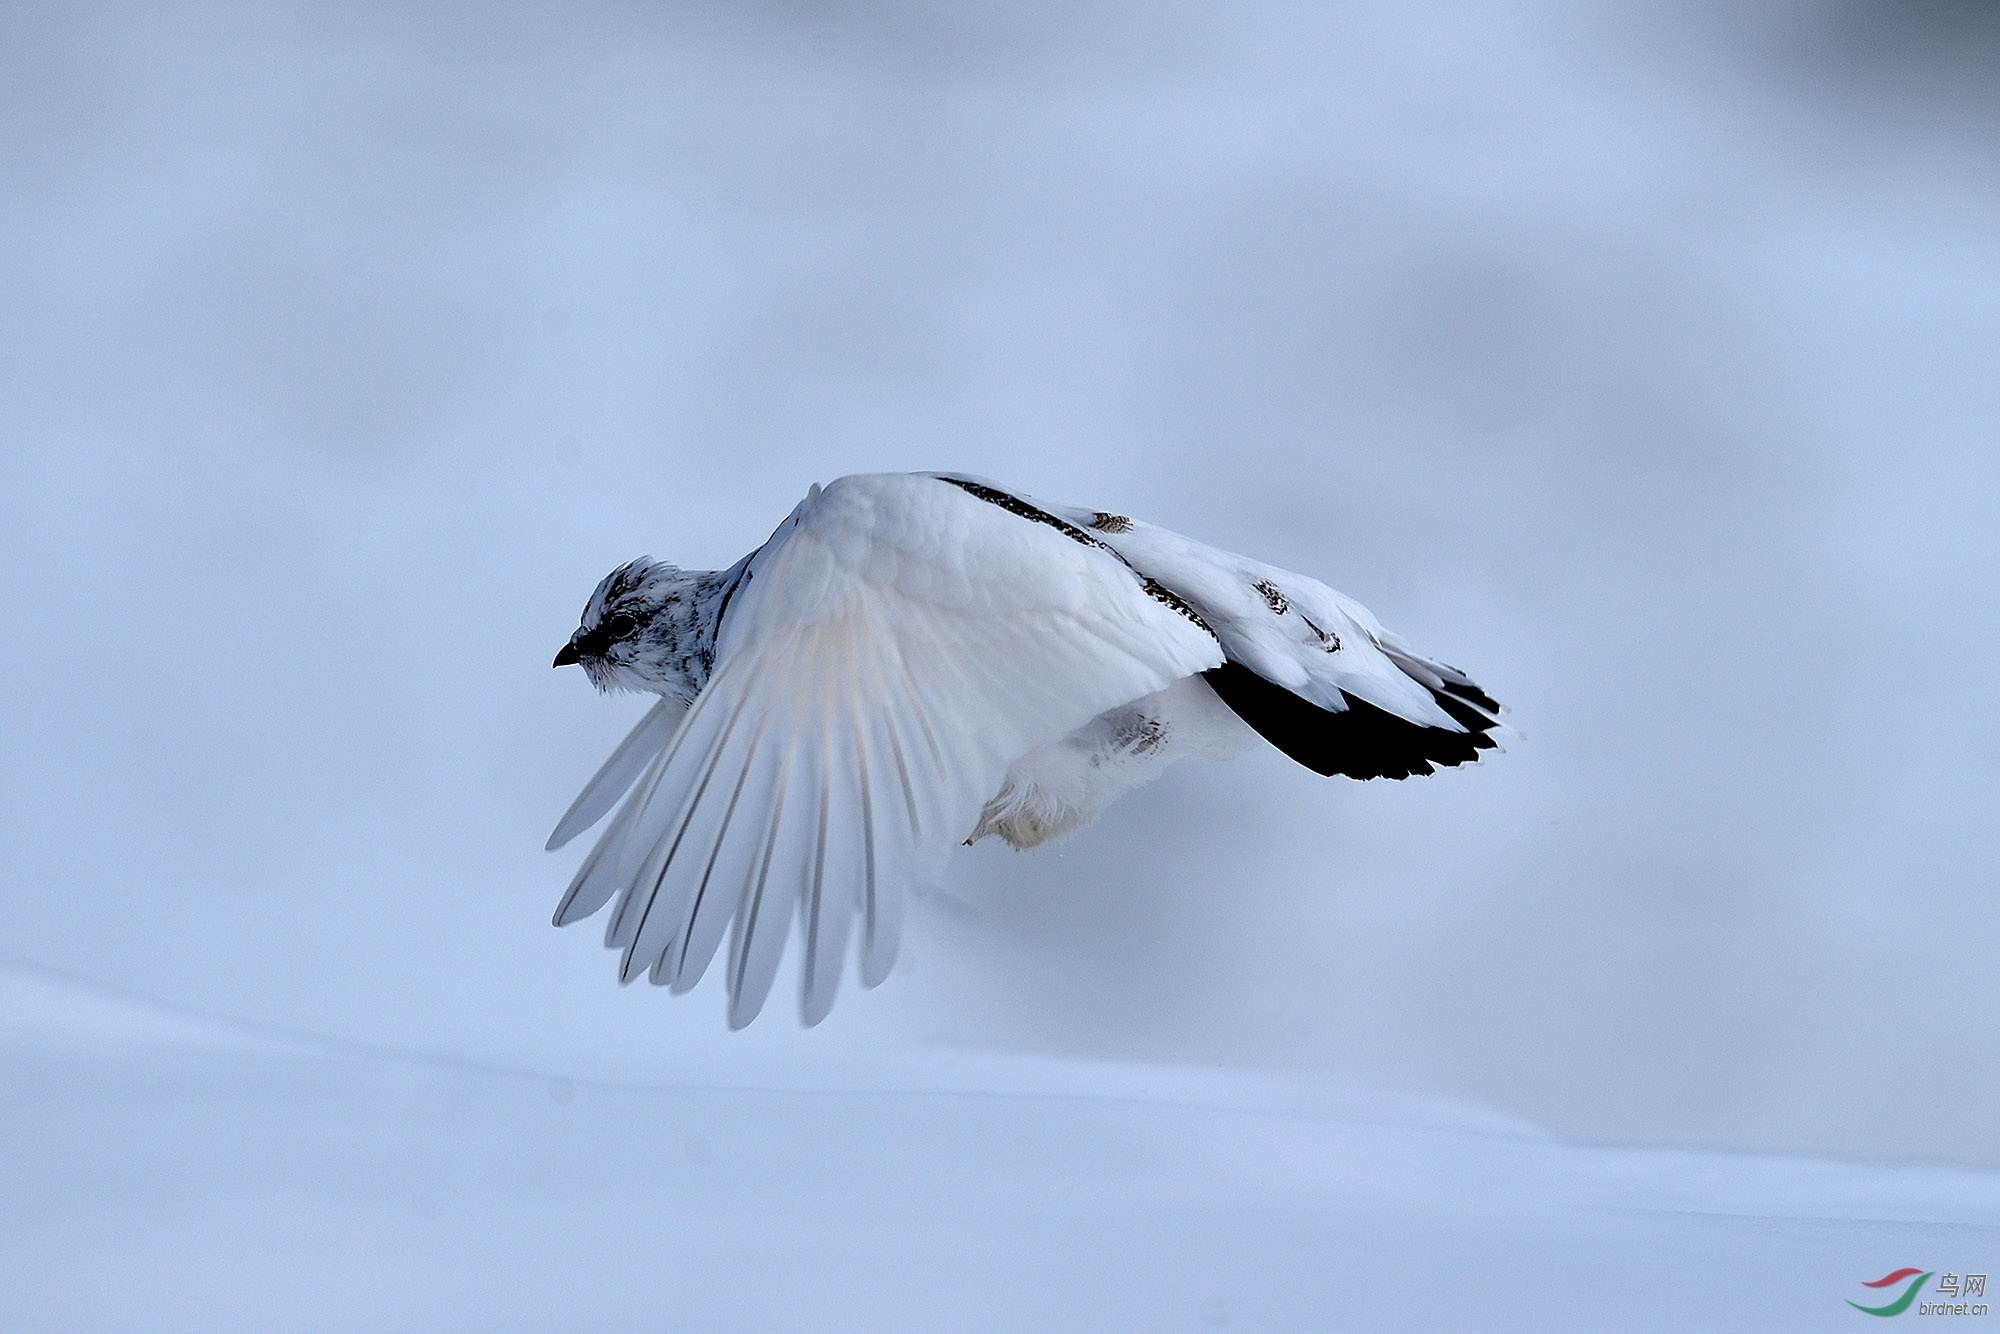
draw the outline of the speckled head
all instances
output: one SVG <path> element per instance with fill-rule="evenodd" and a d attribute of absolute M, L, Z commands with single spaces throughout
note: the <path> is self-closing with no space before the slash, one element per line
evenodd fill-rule
<path fill-rule="evenodd" d="M 580 665 L 599 690 L 651 692 L 691 700 L 705 682 L 712 659 L 713 626 L 705 634 L 697 596 L 711 576 L 642 557 L 618 567 L 598 584 L 583 610 L 580 625 L 556 655 L 553 666 Z"/>

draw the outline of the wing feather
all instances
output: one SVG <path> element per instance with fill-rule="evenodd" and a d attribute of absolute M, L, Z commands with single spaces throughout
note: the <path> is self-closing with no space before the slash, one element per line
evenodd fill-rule
<path fill-rule="evenodd" d="M 860 729 L 850 725 L 843 738 L 843 753 L 826 771 L 827 789 L 822 810 L 821 843 L 812 886 L 800 903 L 802 942 L 799 1012 L 806 1025 L 818 1024 L 829 1012 L 836 994 L 852 920 L 858 913 L 866 924 L 873 916 L 871 904 L 875 894 L 872 842 L 873 802 L 869 790 L 871 772 Z M 860 820 L 838 821 L 827 818 L 837 810 L 860 811 Z M 846 896 L 850 906 L 826 903 L 827 895 Z"/>
<path fill-rule="evenodd" d="M 727 744 L 746 712 L 743 701 L 704 708 L 711 695 L 700 696 L 661 764 L 659 776 L 624 841 L 619 873 L 626 889 L 606 944 L 625 951 L 620 968 L 621 981 L 629 981 L 662 954 L 673 938 L 660 932 L 678 928 L 678 915 L 672 910 L 660 913 L 648 950 L 641 951 L 641 937 L 659 907 L 669 863 L 680 849 L 696 816 L 702 813 L 699 801 L 725 757 Z M 709 806 L 706 816 L 727 818 L 728 810 Z"/>
<path fill-rule="evenodd" d="M 825 841 L 828 819 L 825 751 L 813 756 L 813 763 L 794 765 L 781 802 L 774 810 L 757 879 L 745 890 L 735 915 L 729 974 L 729 1024 L 740 1030 L 757 1016 L 772 986 L 796 909 L 803 902 L 814 901 L 823 884 Z M 795 814 L 789 822 L 781 818 L 787 804 Z"/>
<path fill-rule="evenodd" d="M 632 791 L 617 815 L 582 863 L 560 902 L 553 919 L 556 926 L 565 926 L 594 914 L 622 886 L 617 871 L 622 842 L 647 794 L 656 785 L 659 771 L 663 766 L 663 756 L 655 756 L 646 775 Z"/>
<path fill-rule="evenodd" d="M 651 760 L 664 748 L 686 707 L 678 701 L 663 696 L 641 719 L 590 780 L 556 826 L 546 845 L 546 850 L 555 851 L 597 822 L 616 803 Z"/>
<path fill-rule="evenodd" d="M 735 797 L 716 828 L 704 871 L 681 907 L 662 913 L 660 935 L 671 955 L 671 987 L 677 994 L 690 990 L 701 979 L 747 894 L 754 901 L 770 878 L 773 856 L 780 836 L 786 832 L 787 800 L 793 797 L 794 755 L 788 752 L 769 757 L 757 753 L 756 744 L 763 736 L 760 728 L 742 761 L 743 779 L 756 774 L 761 801 L 748 802 L 743 825 L 732 831 Z M 764 763 L 775 758 L 776 774 L 769 773 Z"/>

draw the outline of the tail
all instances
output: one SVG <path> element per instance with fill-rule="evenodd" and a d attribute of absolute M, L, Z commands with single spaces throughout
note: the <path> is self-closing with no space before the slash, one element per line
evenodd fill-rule
<path fill-rule="evenodd" d="M 1439 707 L 1465 730 L 1418 724 L 1342 690 L 1345 710 L 1324 709 L 1231 660 L 1202 674 L 1213 690 L 1240 718 L 1284 754 L 1321 775 L 1397 779 L 1435 773 L 1435 766 L 1454 767 L 1478 759 L 1480 751 L 1499 749 L 1492 732 L 1504 729 L 1498 718 L 1504 708 L 1460 670 L 1418 656 L 1392 636 L 1384 635 L 1381 648 L 1398 669 L 1429 691 Z"/>

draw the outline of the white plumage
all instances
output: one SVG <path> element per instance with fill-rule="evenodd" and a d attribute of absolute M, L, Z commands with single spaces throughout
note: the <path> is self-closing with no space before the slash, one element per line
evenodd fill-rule
<path fill-rule="evenodd" d="M 750 1023 L 769 993 L 795 914 L 802 924 L 802 1018 L 816 1024 L 830 1009 L 853 932 L 864 986 L 880 983 L 895 958 L 904 896 L 936 882 L 955 847 L 991 833 L 1028 847 L 1084 824 L 1118 794 L 1185 754 L 1222 755 L 1262 734 L 1319 771 L 1396 776 L 1474 757 L 1499 708 L 1456 670 L 1417 657 L 1350 600 L 1319 583 L 1111 514 L 1036 503 L 975 479 L 949 475 L 848 476 L 811 492 L 764 545 L 726 572 L 685 572 L 642 559 L 606 576 L 556 663 L 580 662 L 602 687 L 650 689 L 663 696 L 586 787 L 549 840 L 557 848 L 626 799 L 572 882 L 554 920 L 567 925 L 619 898 L 606 930 L 624 981 L 642 974 L 680 993 L 698 983 L 725 938 L 731 1026 Z"/>

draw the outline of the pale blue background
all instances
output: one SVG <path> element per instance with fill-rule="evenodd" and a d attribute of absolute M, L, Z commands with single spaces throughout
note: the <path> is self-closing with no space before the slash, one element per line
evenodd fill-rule
<path fill-rule="evenodd" d="M 242 6 L 11 6 L 0 30 L 0 648 L 10 703 L 0 718 L 0 948 L 19 987 L 135 1005 L 569 1080 L 847 1090 L 944 1060 L 1063 1056 L 1103 1070 L 1216 1067 L 1476 1105 L 1579 1144 L 1683 1146 L 2000 1166 L 1995 656 L 2000 580 L 2000 23 L 1992 7 L 1938 0 L 1892 8 L 1829 1 L 1785 6 L 900 5 Z M 781 1007 L 732 1037 L 713 986 L 684 999 L 616 987 L 594 923 L 558 935 L 546 919 L 574 861 L 539 851 L 550 824 L 639 709 L 546 666 L 596 578 L 633 554 L 720 566 L 757 543 L 815 479 L 904 467 L 973 470 L 1036 494 L 1130 513 L 1328 580 L 1508 701 L 1525 736 L 1481 769 L 1407 784 L 1323 782 L 1274 755 L 1180 769 L 1053 853 L 975 849 L 911 921 L 905 967 L 806 1034 Z"/>

